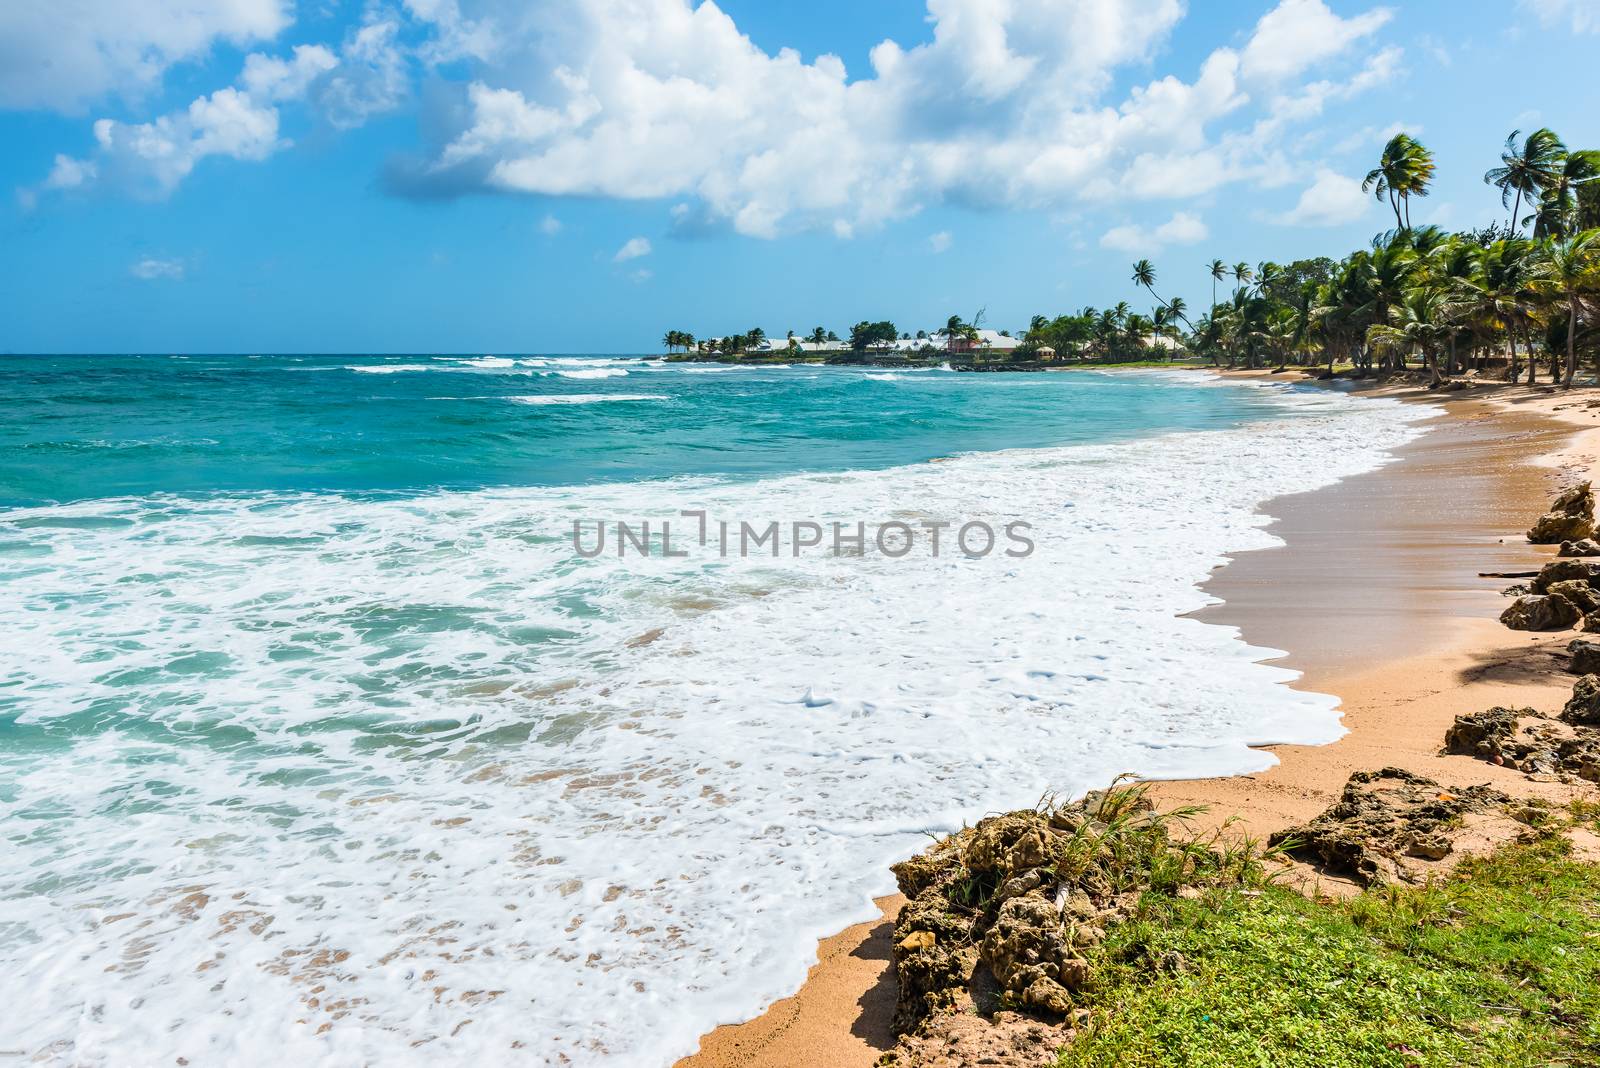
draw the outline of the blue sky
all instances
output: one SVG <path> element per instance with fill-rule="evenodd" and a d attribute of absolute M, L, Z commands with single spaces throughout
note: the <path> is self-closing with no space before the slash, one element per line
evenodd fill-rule
<path fill-rule="evenodd" d="M 1202 264 L 1343 254 L 1385 226 L 1384 209 L 1356 189 L 1390 131 L 1407 128 L 1436 151 L 1439 180 L 1416 220 L 1474 226 L 1505 216 L 1482 177 L 1511 129 L 1551 125 L 1574 147 L 1600 147 L 1592 84 L 1600 18 L 1596 0 L 1371 3 L 1348 0 L 813 0 L 805 4 L 750 0 L 226 0 L 81 0 L 14 0 L 0 9 L 0 352 L 624 352 L 649 350 L 668 327 L 709 335 L 761 326 L 773 334 L 888 317 L 909 331 L 983 308 L 996 329 L 1090 304 L 1147 303 L 1127 280 L 1132 259 L 1151 257 L 1165 291 L 1203 307 L 1211 289 Z"/>

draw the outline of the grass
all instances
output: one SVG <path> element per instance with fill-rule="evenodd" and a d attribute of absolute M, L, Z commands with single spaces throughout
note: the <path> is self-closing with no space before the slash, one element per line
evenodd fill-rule
<path fill-rule="evenodd" d="M 1060 1054 L 1059 1066 L 1225 1066 L 1600 1065 L 1600 867 L 1571 860 L 1566 839 L 1553 834 L 1529 844 L 1507 846 L 1489 858 L 1464 862 L 1450 878 L 1426 887 L 1370 891 L 1345 902 L 1314 902 L 1287 888 L 1258 883 L 1254 889 L 1218 888 L 1192 900 L 1148 893 L 1138 917 L 1112 932 L 1078 1001 L 1092 1012 L 1091 1025 Z"/>

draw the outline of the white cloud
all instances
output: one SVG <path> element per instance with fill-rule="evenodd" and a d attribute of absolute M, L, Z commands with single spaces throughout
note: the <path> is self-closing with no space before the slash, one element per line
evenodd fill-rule
<path fill-rule="evenodd" d="M 1208 228 L 1197 215 L 1179 211 L 1166 222 L 1154 227 L 1131 224 L 1114 227 L 1101 236 L 1100 244 L 1103 248 L 1136 254 L 1153 253 L 1169 245 L 1188 245 L 1197 243 L 1209 236 Z"/>
<path fill-rule="evenodd" d="M 145 281 L 162 280 L 181 280 L 184 276 L 185 268 L 181 261 L 170 259 L 144 258 L 131 265 L 130 274 L 134 277 Z"/>
<path fill-rule="evenodd" d="M 546 236 L 553 236 L 561 232 L 563 225 L 559 219 L 552 215 L 547 214 L 541 220 L 538 225 L 539 231 Z"/>
<path fill-rule="evenodd" d="M 407 57 L 398 42 L 399 25 L 393 21 L 379 21 L 362 26 L 351 35 L 341 49 L 339 67 L 316 88 L 315 99 L 325 118 L 338 129 L 351 129 L 364 124 L 372 115 L 390 111 L 400 104 L 408 94 L 410 77 Z"/>
<path fill-rule="evenodd" d="M 302 45 L 295 47 L 289 60 L 258 53 L 247 56 L 239 82 L 243 89 L 253 97 L 265 101 L 283 100 L 302 97 L 315 79 L 338 65 L 338 58 L 323 45 Z"/>
<path fill-rule="evenodd" d="M 240 46 L 274 38 L 291 20 L 291 0 L 70 0 L 8 0 L 0 5 L 0 108 L 50 108 L 73 111 L 113 93 L 138 94 L 157 86 L 164 72 L 173 64 L 203 57 L 218 39 Z"/>
<path fill-rule="evenodd" d="M 1372 197 L 1362 191 L 1360 179 L 1342 175 L 1330 169 L 1324 168 L 1318 171 L 1312 184 L 1303 191 L 1295 207 L 1277 219 L 1284 224 L 1306 226 L 1335 226 L 1353 222 L 1365 216 L 1375 203 Z"/>
<path fill-rule="evenodd" d="M 279 139 L 279 117 L 276 108 L 256 102 L 248 93 L 229 87 L 193 101 L 186 110 L 163 116 L 152 122 L 129 124 L 107 119 L 96 120 L 93 128 L 97 146 L 94 161 L 72 161 L 73 165 L 101 177 L 111 175 L 145 195 L 166 196 L 205 158 L 216 155 L 242 160 L 262 160 L 287 143 Z M 63 170 L 59 159 L 52 178 Z"/>
<path fill-rule="evenodd" d="M 297 45 L 287 58 L 254 52 L 246 57 L 237 84 L 195 99 L 188 107 L 138 124 L 103 118 L 92 123 L 96 146 L 92 158 L 80 160 L 58 154 L 53 170 L 37 191 L 77 188 L 98 181 L 112 181 L 140 195 L 165 198 L 207 157 L 221 157 L 249 161 L 261 161 L 292 143 L 279 135 L 279 104 L 314 97 L 330 123 L 341 128 L 357 125 L 371 114 L 395 106 L 405 91 L 404 61 L 395 47 L 395 24 L 375 22 L 354 32 L 339 55 L 322 45 Z"/>
<path fill-rule="evenodd" d="M 634 237 L 626 242 L 616 253 L 613 258 L 613 262 L 622 263 L 649 255 L 652 250 L 651 242 L 643 237 Z"/>
<path fill-rule="evenodd" d="M 423 159 L 391 161 L 390 187 L 427 196 L 489 191 L 688 202 L 673 232 L 723 227 L 761 238 L 811 228 L 847 237 L 938 203 L 1055 211 L 1076 203 L 1189 198 L 1235 182 L 1276 183 L 1289 171 L 1281 129 L 1385 74 L 1371 63 L 1350 82 L 1297 85 L 1297 76 L 1375 33 L 1390 17 L 1382 8 L 1339 18 L 1320 0 L 1281 0 L 1240 49 L 1217 48 L 1192 72 L 1178 72 L 1114 93 L 1127 71 L 1152 60 L 1186 12 L 1186 0 L 926 0 L 932 40 L 909 48 L 887 40 L 870 50 L 870 69 L 850 80 L 840 58 L 824 54 L 808 62 L 790 48 L 771 54 L 756 46 L 712 0 L 399 0 L 399 6 L 369 6 L 369 19 L 337 48 L 304 44 L 287 57 L 252 55 L 236 84 L 201 97 L 187 109 L 141 123 L 97 123 L 98 152 L 81 163 L 153 195 L 166 195 L 208 155 L 260 160 L 290 143 L 279 131 L 281 105 L 303 99 L 337 128 L 354 126 L 408 98 L 415 70 L 464 61 L 473 72 L 458 101 L 431 109 L 423 128 L 443 132 Z M 213 0 L 212 7 L 256 12 L 261 27 L 281 25 L 288 0 Z M 1250 107 L 1260 110 L 1253 123 L 1232 121 Z M 163 11 L 198 0 L 158 0 Z"/>
<path fill-rule="evenodd" d="M 1355 42 L 1375 32 L 1392 18 L 1392 12 L 1380 8 L 1346 19 L 1339 17 L 1321 0 L 1281 0 L 1278 6 L 1261 18 L 1241 58 L 1241 68 L 1246 77 L 1279 80 L 1300 74 L 1315 64 L 1339 54 Z"/>
<path fill-rule="evenodd" d="M 57 154 L 51 172 L 42 184 L 44 189 L 55 190 L 74 189 L 93 181 L 97 175 L 97 169 L 93 163 L 77 160 L 63 154 Z"/>
<path fill-rule="evenodd" d="M 1600 33 L 1600 6 L 1592 0 L 1521 0 L 1521 6 L 1535 15 L 1544 26 L 1551 27 L 1565 27 L 1576 33 Z"/>
<path fill-rule="evenodd" d="M 947 231 L 941 231 L 933 234 L 928 238 L 928 246 L 930 251 L 936 254 L 946 252 L 952 245 L 952 235 Z"/>

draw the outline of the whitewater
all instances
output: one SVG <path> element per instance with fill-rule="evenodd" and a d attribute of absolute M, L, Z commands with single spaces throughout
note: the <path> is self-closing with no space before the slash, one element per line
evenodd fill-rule
<path fill-rule="evenodd" d="M 1010 447 L 877 467 L 358 493 L 295 489 L 112 493 L 0 509 L 0 805 L 9 859 L 0 873 L 0 1046 L 50 1063 L 416 1063 L 521 1056 L 535 1063 L 668 1065 L 714 1025 L 748 1018 L 801 984 L 820 937 L 875 914 L 870 899 L 893 888 L 887 864 L 980 815 L 1106 784 L 1113 776 L 1186 777 L 1259 771 L 1275 761 L 1261 744 L 1330 742 L 1342 733 L 1335 697 L 1289 689 L 1293 675 L 1227 628 L 1185 618 L 1210 601 L 1198 585 L 1233 553 L 1274 545 L 1262 502 L 1373 469 L 1422 432 L 1427 409 L 1329 392 L 1151 376 L 1152 386 L 1227 397 L 1248 390 L 1254 414 L 1234 425 L 1041 447 Z M 1029 522 L 1029 556 L 829 555 L 578 556 L 572 523 L 674 518 L 685 508 L 753 522 Z M 508 376 L 492 418 L 679 418 L 701 382 L 667 367 L 455 361 L 450 376 Z M 527 394 L 547 367 L 574 372 L 583 393 Z M 361 381 L 438 377 L 415 360 Z M 976 389 L 891 380 L 859 389 Z"/>

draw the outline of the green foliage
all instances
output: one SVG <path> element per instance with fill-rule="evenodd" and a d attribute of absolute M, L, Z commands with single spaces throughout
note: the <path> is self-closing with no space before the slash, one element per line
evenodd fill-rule
<path fill-rule="evenodd" d="M 1490 858 L 1466 861 L 1451 878 L 1425 888 L 1372 890 L 1346 902 L 1315 902 L 1282 887 L 1215 888 L 1192 900 L 1147 893 L 1137 919 L 1113 931 L 1090 972 L 1097 978 L 1081 998 L 1092 1014 L 1089 1027 L 1061 1052 L 1060 1066 L 1347 1066 L 1600 1064 L 1600 868 L 1571 860 L 1565 840 L 1552 834 L 1532 844 L 1506 847 Z"/>
<path fill-rule="evenodd" d="M 853 350 L 860 352 L 876 344 L 886 344 L 894 342 L 898 337 L 898 332 L 894 324 L 888 321 L 871 322 L 863 321 L 851 327 L 850 346 Z"/>

